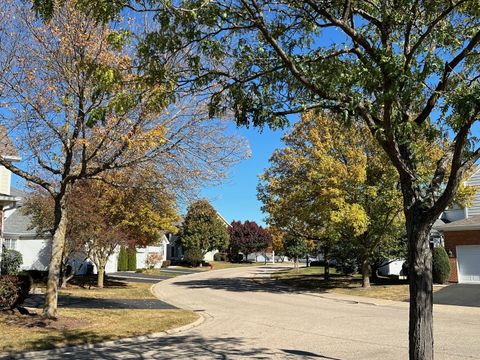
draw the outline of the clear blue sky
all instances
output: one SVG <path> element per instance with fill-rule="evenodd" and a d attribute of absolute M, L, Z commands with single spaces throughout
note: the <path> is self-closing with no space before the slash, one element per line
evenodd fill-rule
<path fill-rule="evenodd" d="M 257 128 L 237 128 L 232 123 L 232 130 L 241 136 L 245 137 L 248 141 L 250 146 L 251 154 L 250 158 L 243 161 L 232 168 L 230 177 L 223 185 L 207 188 L 202 191 L 202 195 L 210 200 L 212 204 L 223 217 L 230 222 L 233 220 L 253 220 L 260 224 L 264 224 L 263 220 L 265 216 L 260 210 L 261 204 L 257 199 L 256 194 L 256 190 L 258 182 L 258 177 L 268 166 L 268 160 L 275 149 L 282 146 L 281 138 L 286 130 L 279 130 L 275 131 L 265 128 L 261 131 Z"/>

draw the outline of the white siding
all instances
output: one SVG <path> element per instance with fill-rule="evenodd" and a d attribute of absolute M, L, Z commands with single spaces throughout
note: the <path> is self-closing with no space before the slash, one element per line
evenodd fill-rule
<path fill-rule="evenodd" d="M 21 269 L 24 270 L 34 270 L 47 271 L 49 262 L 51 255 L 51 241 L 44 239 L 17 239 L 16 250 L 22 254 L 23 262 Z"/>
<path fill-rule="evenodd" d="M 468 207 L 468 216 L 479 215 L 480 215 L 480 191 L 477 191 L 473 200 L 472 205 L 471 207 Z M 469 186 L 473 186 L 478 187 L 479 190 L 480 188 L 480 169 L 479 169 L 464 183 Z"/>
<path fill-rule="evenodd" d="M 159 246 L 148 246 L 145 248 L 137 248 L 136 261 L 137 269 L 143 269 L 147 267 L 145 262 L 149 253 L 159 253 L 163 256 L 163 260 L 167 259 L 166 258 L 166 244 L 163 245 Z M 161 268 L 161 264 L 158 264 L 157 268 Z"/>
<path fill-rule="evenodd" d="M 10 195 L 10 194 L 11 172 L 4 167 L 0 165 L 0 192 L 1 194 Z"/>

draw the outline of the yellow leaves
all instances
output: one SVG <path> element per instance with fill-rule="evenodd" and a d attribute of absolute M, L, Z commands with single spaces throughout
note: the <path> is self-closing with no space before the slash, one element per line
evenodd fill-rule
<path fill-rule="evenodd" d="M 131 149 L 142 151 L 147 151 L 147 150 L 156 148 L 166 143 L 166 138 L 167 128 L 162 124 L 160 124 L 132 138 L 129 138 L 129 145 Z"/>

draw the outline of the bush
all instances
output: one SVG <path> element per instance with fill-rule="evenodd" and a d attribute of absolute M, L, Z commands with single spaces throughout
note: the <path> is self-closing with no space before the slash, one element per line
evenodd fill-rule
<path fill-rule="evenodd" d="M 196 267 L 200 265 L 203 261 L 203 254 L 201 250 L 196 248 L 191 248 L 186 251 L 184 257 L 184 261 L 190 265 L 191 266 Z"/>
<path fill-rule="evenodd" d="M 127 252 L 124 246 L 121 246 L 118 257 L 118 262 L 117 267 L 118 271 L 127 271 L 128 269 L 128 257 Z"/>
<path fill-rule="evenodd" d="M 128 248 L 127 252 L 128 264 L 127 269 L 130 271 L 134 271 L 137 269 L 136 258 L 136 249 L 134 248 Z"/>
<path fill-rule="evenodd" d="M 227 261 L 227 259 L 228 255 L 225 253 L 215 253 L 214 256 L 214 261 L 223 261 L 223 262 Z"/>
<path fill-rule="evenodd" d="M 15 250 L 4 250 L 2 254 L 1 263 L 1 275 L 17 275 L 23 262 L 23 259 L 21 253 Z"/>
<path fill-rule="evenodd" d="M 239 263 L 243 261 L 243 254 L 236 253 L 232 253 L 228 255 L 228 261 L 232 262 L 233 263 Z"/>
<path fill-rule="evenodd" d="M 146 257 L 145 264 L 147 267 L 147 268 L 151 269 L 155 268 L 162 263 L 163 259 L 163 255 L 157 252 L 153 253 L 151 253 Z"/>
<path fill-rule="evenodd" d="M 31 285 L 30 278 L 26 276 L 2 275 L 4 276 L 0 276 L 0 310 L 10 310 L 22 304 L 28 295 L 30 290 Z"/>
<path fill-rule="evenodd" d="M 161 268 L 167 268 L 171 265 L 171 261 L 169 260 L 164 260 L 162 264 Z"/>
<path fill-rule="evenodd" d="M 358 267 L 354 259 L 347 259 L 349 260 L 344 260 L 340 263 L 338 263 L 335 267 L 337 271 L 338 272 L 345 275 L 352 275 L 358 271 Z"/>
<path fill-rule="evenodd" d="M 443 284 L 447 282 L 450 276 L 451 268 L 447 252 L 445 250 L 443 247 L 435 247 L 433 250 L 433 270 L 432 268 L 433 276 L 433 281 L 436 283 Z"/>

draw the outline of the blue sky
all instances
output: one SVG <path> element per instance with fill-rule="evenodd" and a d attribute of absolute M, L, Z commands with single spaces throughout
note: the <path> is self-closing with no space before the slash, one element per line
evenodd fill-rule
<path fill-rule="evenodd" d="M 230 177 L 223 185 L 206 188 L 202 191 L 202 195 L 210 200 L 212 204 L 217 210 L 223 216 L 230 222 L 233 220 L 253 220 L 260 224 L 264 224 L 263 220 L 265 216 L 260 210 L 261 204 L 257 199 L 256 194 L 256 189 L 258 182 L 258 177 L 268 166 L 268 160 L 275 149 L 282 146 L 281 138 L 286 130 L 279 130 L 275 131 L 265 128 L 261 131 L 257 128 L 237 128 L 232 124 L 233 131 L 247 139 L 249 143 L 251 152 L 250 158 L 241 162 L 232 168 Z"/>

